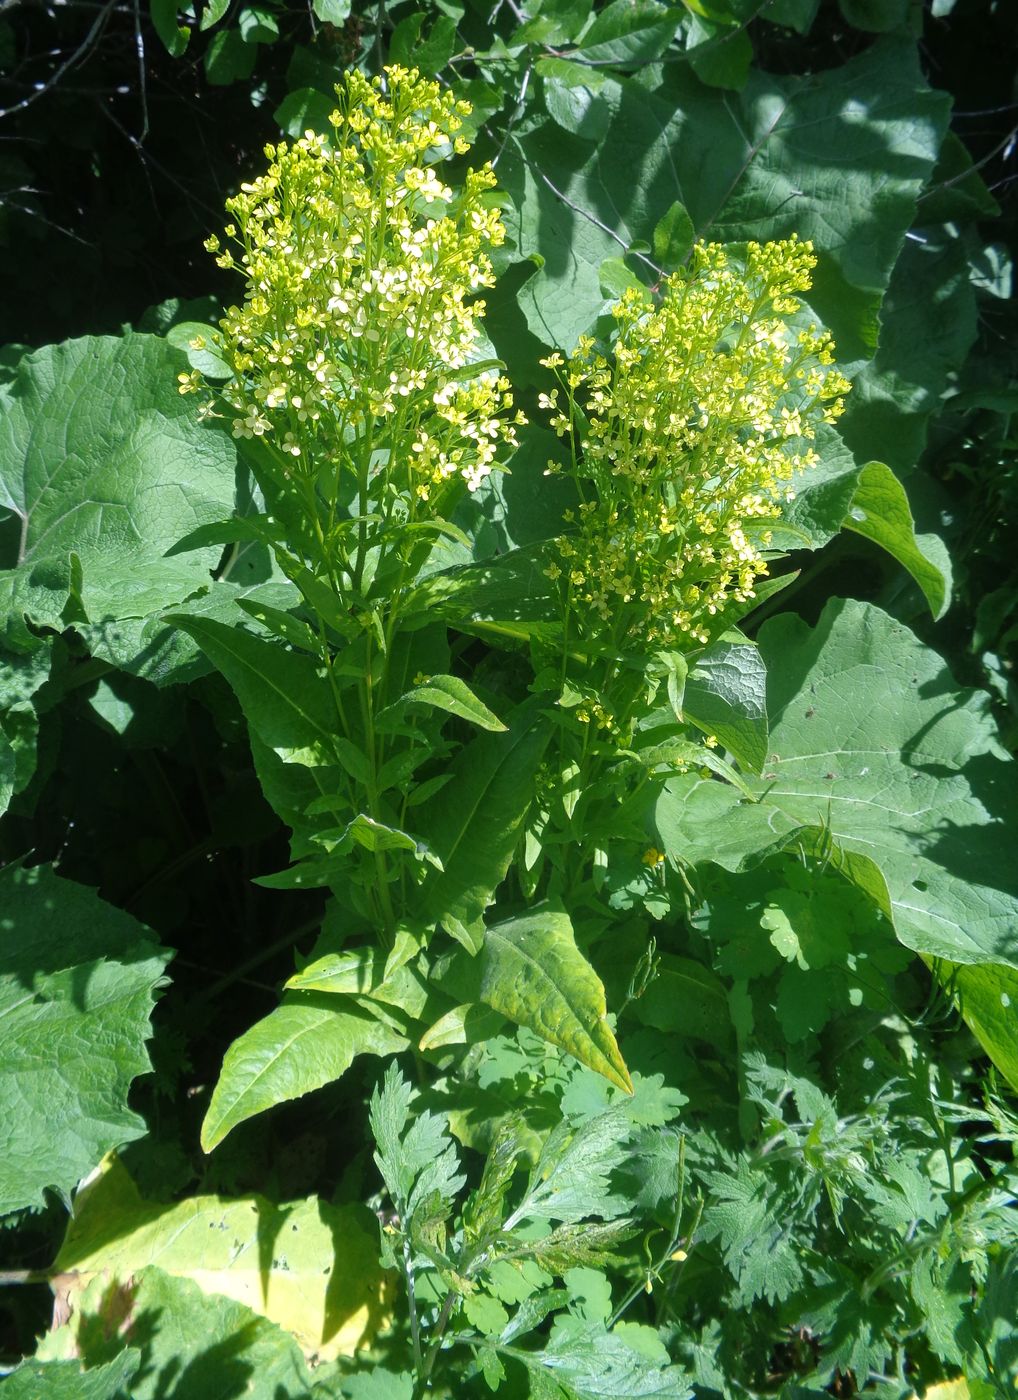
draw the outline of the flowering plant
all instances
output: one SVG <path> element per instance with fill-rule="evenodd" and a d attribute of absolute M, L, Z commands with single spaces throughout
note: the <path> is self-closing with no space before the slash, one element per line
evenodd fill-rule
<path fill-rule="evenodd" d="M 285 504 L 301 523 L 302 551 L 316 578 L 324 578 L 352 611 L 381 608 L 394 619 L 402 584 L 392 585 L 393 566 L 405 585 L 422 557 L 421 536 L 440 529 L 465 491 L 476 491 L 516 439 L 512 392 L 498 362 L 486 353 L 481 327 L 486 303 L 476 294 L 494 282 L 489 252 L 505 239 L 490 166 L 467 170 L 457 193 L 438 176 L 437 161 L 470 150 L 461 129 L 470 106 L 402 67 L 392 66 L 383 81 L 349 73 L 332 116 L 333 142 L 309 130 L 298 142 L 266 147 L 270 168 L 229 200 L 225 243 L 212 236 L 206 245 L 223 268 L 239 268 L 247 282 L 244 305 L 229 307 L 214 345 L 231 375 L 205 410 L 229 415 L 234 436 L 257 446 L 248 456 L 268 502 Z M 203 376 L 196 370 L 180 376 L 181 393 L 202 390 Z"/>
<path fill-rule="evenodd" d="M 615 307 L 610 344 L 583 337 L 570 358 L 548 357 L 560 386 L 540 399 L 569 448 L 565 472 L 578 497 L 559 537 L 499 560 L 449 564 L 447 536 L 475 550 L 452 516 L 507 460 L 525 420 L 481 330 L 493 250 L 504 238 L 491 168 L 467 168 L 454 188 L 442 161 L 467 154 L 466 104 L 398 65 L 372 83 L 352 72 L 339 90 L 331 140 L 314 134 L 268 149 L 269 169 L 230 200 L 226 241 L 208 240 L 221 265 L 245 275 L 245 302 L 227 309 L 218 334 L 196 336 L 180 392 L 204 394 L 203 414 L 226 418 L 263 496 L 265 513 L 216 528 L 221 540 L 256 537 L 269 545 L 298 602 L 287 610 L 242 600 L 261 634 L 190 614 L 178 619 L 232 683 L 248 716 L 264 791 L 293 830 L 294 865 L 268 883 L 331 889 L 333 911 L 308 966 L 291 979 L 285 1005 L 231 1048 L 205 1126 L 209 1147 L 255 1110 L 249 1079 L 260 1046 L 305 1034 L 306 996 L 341 994 L 349 1011 L 339 1073 L 354 1053 L 468 1041 L 490 1012 L 534 1029 L 627 1089 L 631 1082 L 606 1015 L 605 991 L 583 952 L 584 919 L 604 917 L 601 885 L 634 862 L 644 896 L 665 878 L 663 854 L 647 842 L 646 801 L 676 770 L 702 764 L 738 784 L 738 745 L 725 758 L 714 733 L 691 735 L 682 689 L 688 661 L 750 607 L 793 476 L 812 465 L 815 425 L 836 418 L 847 383 L 833 367 L 833 345 L 800 304 L 814 263 L 811 247 L 794 239 L 733 252 L 702 244 L 659 291 L 632 287 Z M 477 628 L 531 647 L 529 686 L 468 683 L 451 658 Z M 509 869 L 515 873 L 501 923 L 489 914 Z M 439 927 L 464 946 L 437 957 L 430 945 Z M 293 1092 L 284 1072 L 279 1086 L 258 1084 L 268 1103 Z M 434 1019 L 449 992 L 460 1002 Z"/>

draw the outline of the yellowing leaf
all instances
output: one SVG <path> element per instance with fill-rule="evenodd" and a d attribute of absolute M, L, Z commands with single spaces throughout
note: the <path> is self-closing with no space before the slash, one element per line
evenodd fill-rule
<path fill-rule="evenodd" d="M 599 977 L 575 943 L 571 923 L 565 914 L 546 910 L 502 922 L 485 930 L 483 948 L 480 957 L 480 1000 L 518 1025 L 526 1026 L 631 1094 L 632 1082 L 607 1019 L 605 993 Z"/>
<path fill-rule="evenodd" d="M 234 1299 L 292 1333 L 307 1355 L 325 1359 L 351 1354 L 374 1337 L 387 1314 L 387 1283 L 378 1261 L 377 1229 L 369 1210 L 356 1206 L 332 1207 L 313 1197 L 292 1205 L 276 1206 L 258 1195 L 232 1200 L 206 1194 L 171 1205 L 143 1200 L 124 1166 L 110 1158 L 98 1176 L 77 1196 L 76 1209 L 54 1268 L 62 1273 L 77 1275 L 66 1287 L 70 1306 L 98 1274 L 121 1280 L 150 1265 L 174 1277 L 190 1279 L 205 1293 Z"/>

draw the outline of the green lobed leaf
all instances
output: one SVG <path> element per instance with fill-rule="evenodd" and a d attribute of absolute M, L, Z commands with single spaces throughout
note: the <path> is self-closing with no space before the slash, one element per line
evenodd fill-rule
<path fill-rule="evenodd" d="M 658 1343 L 652 1360 L 646 1350 L 630 1345 L 624 1327 L 609 1331 L 602 1322 L 561 1315 L 557 1318 L 549 1344 L 540 1352 L 511 1352 L 529 1369 L 532 1386 L 541 1386 L 530 1393 L 543 1397 L 567 1396 L 571 1400 L 599 1400 L 607 1396 L 638 1400 L 687 1400 L 693 1393 L 685 1376 L 678 1367 L 669 1365 L 666 1350 Z"/>
<path fill-rule="evenodd" d="M 288 992 L 281 1005 L 239 1037 L 228 1050 L 202 1126 L 201 1140 L 204 1151 L 211 1152 L 237 1125 L 281 1103 L 296 1099 L 341 1077 L 358 1054 L 393 1055 L 407 1048 L 409 1041 L 390 1026 L 355 1006 L 338 1008 L 334 997 Z"/>
<path fill-rule="evenodd" d="M 92 1171 L 108 1151 L 145 1135 L 145 1121 L 127 1106 L 132 1080 L 151 1069 L 145 1045 L 150 1033 L 150 1014 L 169 954 L 159 949 L 142 923 L 99 899 L 91 889 L 57 877 L 47 868 L 9 866 L 0 873 L 0 1135 L 0 1214 L 43 1204 L 45 1191 L 52 1188 L 66 1199 L 78 1181 Z"/>
<path fill-rule="evenodd" d="M 1018 964 L 1018 877 L 1005 835 L 1018 818 L 1012 763 L 997 744 L 995 725 L 984 695 L 959 690 L 939 657 L 899 623 L 872 606 L 837 599 L 828 604 L 815 630 L 791 615 L 773 619 L 760 630 L 760 649 L 768 670 L 768 708 L 772 719 L 768 760 L 762 777 L 751 780 L 758 802 L 744 804 L 735 790 L 688 776 L 671 780 L 657 807 L 657 824 L 666 851 L 692 863 L 709 860 L 735 871 L 789 842 L 802 827 L 827 830 L 840 851 L 877 869 L 885 880 L 897 936 L 908 948 L 955 962 Z"/>

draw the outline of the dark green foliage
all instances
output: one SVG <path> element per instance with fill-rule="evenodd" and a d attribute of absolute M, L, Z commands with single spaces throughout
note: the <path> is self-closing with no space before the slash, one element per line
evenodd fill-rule
<path fill-rule="evenodd" d="M 1018 1383 L 1018 892 L 1015 874 L 1018 600 L 1013 78 L 1018 44 L 1007 0 L 690 0 L 367 3 L 357 0 L 7 5 L 0 15 L 0 240 L 5 258 L 0 404 L 0 1400 L 422 1400 L 437 1397 L 843 1400 L 1006 1400 Z M 177 389 L 192 369 L 220 390 L 235 371 L 217 322 L 244 288 L 201 250 L 226 197 L 264 170 L 263 144 L 329 132 L 337 80 L 409 64 L 469 103 L 470 155 L 428 152 L 452 187 L 492 160 L 506 229 L 475 359 L 507 376 L 529 422 L 507 467 L 401 536 L 406 502 L 324 469 L 312 480 Z M 562 607 L 558 567 L 590 485 L 550 427 L 548 355 L 588 335 L 610 360 L 619 297 L 657 298 L 709 238 L 741 265 L 746 245 L 798 235 L 816 245 L 814 283 L 792 323 L 830 326 L 852 392 L 774 521 L 754 598 L 727 597 L 703 643 L 642 644 L 609 609 L 593 626 Z M 381 437 L 361 465 L 371 481 L 390 468 Z M 475 382 L 471 363 L 426 390 Z M 579 452 L 595 416 L 577 408 Z"/>

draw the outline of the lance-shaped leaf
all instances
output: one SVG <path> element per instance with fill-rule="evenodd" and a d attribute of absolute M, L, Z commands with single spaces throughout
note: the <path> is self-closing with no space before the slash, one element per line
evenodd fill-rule
<path fill-rule="evenodd" d="M 358 1054 L 394 1055 L 407 1048 L 409 1041 L 395 1029 L 357 1007 L 337 1006 L 336 998 L 312 994 L 287 993 L 281 1005 L 239 1037 L 228 1050 L 203 1124 L 201 1138 L 203 1149 L 209 1153 L 240 1123 L 285 1101 L 296 1099 L 341 1077 Z"/>
<path fill-rule="evenodd" d="M 935 964 L 934 970 L 942 984 L 954 998 L 963 1018 L 988 1056 L 1014 1090 L 1018 1093 L 1018 972 L 1012 967 L 989 964 L 981 965 L 954 965 L 942 961 Z"/>
<path fill-rule="evenodd" d="M 352 1352 L 375 1333 L 384 1315 L 384 1280 L 377 1261 L 377 1227 L 369 1211 L 359 1206 L 331 1207 L 313 1197 L 291 1205 L 276 1205 L 257 1195 L 234 1199 L 202 1194 L 173 1204 L 143 1199 L 122 1164 L 113 1160 L 80 1195 L 54 1268 L 75 1278 L 66 1280 L 66 1301 L 74 1308 L 77 1298 L 98 1275 L 124 1282 L 151 1264 L 176 1279 L 188 1279 L 206 1294 L 227 1296 L 289 1331 L 307 1354 L 326 1359 Z"/>
<path fill-rule="evenodd" d="M 868 538 L 891 554 L 912 576 L 920 587 L 935 618 L 940 618 L 950 604 L 951 567 L 946 548 L 937 536 L 917 536 L 907 496 L 903 486 L 888 466 L 874 460 L 862 468 L 844 527 Z"/>
<path fill-rule="evenodd" d="M 304 814 L 314 800 L 338 793 L 343 779 L 336 744 L 340 722 L 331 689 L 314 659 L 237 627 L 232 627 L 210 618 L 176 614 L 168 619 L 192 637 L 234 690 L 247 719 L 260 780 L 267 799 L 284 821 L 298 831 L 304 824 Z"/>
<path fill-rule="evenodd" d="M 482 734 L 458 752 L 452 764 L 452 780 L 415 812 L 415 824 L 445 867 L 424 889 L 425 912 L 473 952 L 479 950 L 484 940 L 482 915 L 506 873 L 533 797 L 534 777 L 551 733 L 533 700 L 516 709 L 507 734 Z"/>
<path fill-rule="evenodd" d="M 0 1214 L 42 1204 L 48 1188 L 66 1197 L 111 1149 L 142 1136 L 147 1129 L 143 1119 L 127 1107 L 132 1080 L 151 1069 L 145 1045 L 150 1033 L 150 1014 L 169 954 L 158 949 L 146 928 L 129 915 L 101 901 L 91 889 L 57 878 L 47 869 L 9 867 L 0 873 L 3 925 L 0 929 Z"/>
<path fill-rule="evenodd" d="M 597 974 L 576 945 L 570 921 L 566 914 L 546 909 L 505 921 L 485 929 L 481 951 L 474 961 L 458 955 L 450 980 L 457 994 L 463 991 L 518 1025 L 528 1027 L 629 1093 L 633 1085 L 608 1021 L 604 989 Z"/>
<path fill-rule="evenodd" d="M 382 710 L 376 720 L 376 729 L 384 731 L 400 718 L 407 707 L 417 705 L 438 709 L 474 724 L 483 729 L 498 732 L 505 731 L 506 726 L 488 707 L 483 704 L 464 681 L 454 675 L 434 675 L 415 685 L 391 705 Z"/>
<path fill-rule="evenodd" d="M 760 779 L 749 779 L 758 801 L 746 804 L 734 789 L 688 776 L 671 780 L 658 803 L 657 824 L 665 850 L 692 863 L 712 861 L 737 871 L 788 841 L 804 827 L 822 832 L 856 862 L 845 867 L 851 879 L 859 873 L 879 900 L 873 867 L 883 876 L 898 939 L 916 951 L 960 963 L 1018 963 L 1018 877 L 1009 836 L 1018 821 L 1018 795 L 1013 762 L 1000 747 L 986 696 L 958 688 L 938 655 L 878 608 L 838 599 L 827 606 L 815 630 L 791 614 L 774 619 L 761 628 L 759 643 L 768 671 L 768 705 L 771 721 L 768 762 Z"/>

